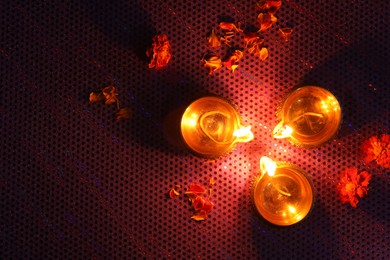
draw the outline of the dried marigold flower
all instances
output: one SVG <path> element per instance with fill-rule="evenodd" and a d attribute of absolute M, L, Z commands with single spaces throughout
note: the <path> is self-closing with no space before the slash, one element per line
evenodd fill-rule
<path fill-rule="evenodd" d="M 217 47 L 221 46 L 221 44 L 220 40 L 219 40 L 217 35 L 215 34 L 214 27 L 211 32 L 211 33 L 208 38 L 208 42 L 211 47 Z"/>
<path fill-rule="evenodd" d="M 341 178 L 337 188 L 340 198 L 340 199 L 343 204 L 349 202 L 352 207 L 356 208 L 359 201 L 359 197 L 361 198 L 367 195 L 369 182 L 373 176 L 365 170 L 359 174 L 356 168 L 351 169 L 347 169 L 341 174 Z"/>
<path fill-rule="evenodd" d="M 279 34 L 283 37 L 286 42 L 290 40 L 289 39 L 293 30 L 292 28 L 281 28 L 277 31 L 279 31 Z"/>
<path fill-rule="evenodd" d="M 173 188 L 172 187 L 169 191 L 169 196 L 171 199 L 176 198 L 179 194 L 180 193 Z"/>
<path fill-rule="evenodd" d="M 275 14 L 277 10 L 281 7 L 282 3 L 282 1 L 280 0 L 262 0 L 258 2 L 257 1 L 256 6 L 257 8 L 260 12 L 265 13 Z"/>
<path fill-rule="evenodd" d="M 390 135 L 388 134 L 382 134 L 384 135 L 373 136 L 363 142 L 362 145 L 363 160 L 368 163 L 374 161 L 379 165 L 386 168 L 390 168 Z"/>
<path fill-rule="evenodd" d="M 260 60 L 265 61 L 263 60 L 267 59 L 268 55 L 268 49 L 264 47 L 262 48 L 261 49 L 259 55 Z"/>
<path fill-rule="evenodd" d="M 258 31 L 262 32 L 266 30 L 272 26 L 273 24 L 277 22 L 277 18 L 272 14 L 267 13 L 267 14 L 260 13 L 257 18 L 259 24 L 260 30 Z"/>
<path fill-rule="evenodd" d="M 116 121 L 120 121 L 122 119 L 128 120 L 129 119 L 132 117 L 132 110 L 129 108 L 120 108 L 118 112 L 116 113 L 115 118 Z"/>
<path fill-rule="evenodd" d="M 157 70 L 167 66 L 171 58 L 171 47 L 168 40 L 167 36 L 165 34 L 161 35 L 157 35 L 153 37 L 153 41 L 152 46 L 148 48 L 146 54 L 150 59 L 149 68 L 154 68 Z"/>
<path fill-rule="evenodd" d="M 238 24 L 238 28 L 234 23 L 228 22 L 220 22 L 220 24 L 219 25 L 222 30 L 230 31 L 235 30 L 237 32 L 242 32 L 243 30 L 239 28 L 240 26 L 240 24 Z"/>
<path fill-rule="evenodd" d="M 238 50 L 234 50 L 229 57 L 224 63 L 224 64 L 227 68 L 233 72 L 238 66 L 238 61 L 242 58 L 244 53 L 242 51 Z"/>
<path fill-rule="evenodd" d="M 195 220 L 196 221 L 201 221 L 207 219 L 207 215 L 205 211 L 199 211 L 195 213 L 191 218 Z"/>
<path fill-rule="evenodd" d="M 207 67 L 210 69 L 209 74 L 210 75 L 212 75 L 214 72 L 222 67 L 222 61 L 217 55 L 211 53 L 204 55 L 200 62 L 203 62 L 205 67 Z"/>

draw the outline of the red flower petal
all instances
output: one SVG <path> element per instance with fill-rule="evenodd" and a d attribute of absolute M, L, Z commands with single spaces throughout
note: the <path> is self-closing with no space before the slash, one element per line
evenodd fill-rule
<path fill-rule="evenodd" d="M 190 187 L 188 191 L 193 193 L 197 195 L 201 195 L 205 193 L 206 191 L 207 190 L 200 185 L 198 184 L 190 184 Z"/>
<path fill-rule="evenodd" d="M 196 212 L 191 218 L 197 221 L 201 221 L 207 219 L 207 215 L 205 211 L 198 211 L 200 212 Z"/>
<path fill-rule="evenodd" d="M 200 210 L 204 207 L 205 201 L 202 197 L 198 196 L 197 196 L 193 202 L 193 206 L 195 210 L 196 211 Z"/>
<path fill-rule="evenodd" d="M 210 212 L 213 208 L 214 204 L 210 201 L 205 201 L 203 206 L 202 210 L 206 212 Z"/>

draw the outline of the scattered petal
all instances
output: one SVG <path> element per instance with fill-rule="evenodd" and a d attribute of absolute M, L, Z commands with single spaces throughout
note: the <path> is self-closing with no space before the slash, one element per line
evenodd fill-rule
<path fill-rule="evenodd" d="M 146 54 L 150 59 L 149 68 L 154 68 L 158 70 L 166 66 L 169 62 L 171 58 L 171 47 L 168 40 L 167 36 L 164 34 L 162 35 L 157 35 L 153 37 L 153 41 L 152 46 L 148 48 Z"/>
<path fill-rule="evenodd" d="M 224 63 L 224 64 L 227 68 L 233 72 L 238 66 L 238 62 L 243 56 L 243 52 L 239 50 L 234 50 L 229 57 Z"/>
<path fill-rule="evenodd" d="M 214 28 L 213 28 L 211 33 L 208 39 L 208 42 L 211 47 L 217 47 L 221 46 L 221 43 L 214 31 Z"/>
<path fill-rule="evenodd" d="M 284 38 L 285 42 L 289 41 L 289 39 L 293 30 L 292 28 L 280 28 L 279 30 L 279 34 Z"/>
<path fill-rule="evenodd" d="M 208 213 L 211 212 L 212 208 L 213 210 L 214 204 L 210 201 L 204 201 L 204 203 L 202 209 L 204 211 Z"/>
<path fill-rule="evenodd" d="M 206 219 L 207 219 L 207 215 L 205 211 L 198 211 L 200 212 L 196 212 L 191 218 L 195 220 L 196 221 L 202 221 Z"/>
<path fill-rule="evenodd" d="M 212 75 L 214 72 L 222 67 L 222 61 L 217 55 L 210 53 L 205 55 L 204 55 L 201 61 L 202 62 L 204 63 L 204 66 L 209 68 L 209 75 Z"/>
<path fill-rule="evenodd" d="M 222 30 L 230 31 L 235 30 L 237 32 L 242 32 L 243 30 L 239 28 L 239 26 L 237 27 L 234 23 L 228 22 L 220 22 L 220 24 L 219 25 Z"/>
<path fill-rule="evenodd" d="M 132 117 L 132 110 L 129 108 L 121 108 L 116 114 L 115 119 L 116 121 L 120 121 L 122 119 L 128 120 L 129 119 Z"/>
<path fill-rule="evenodd" d="M 214 185 L 215 183 L 215 181 L 213 177 L 210 177 L 209 179 L 209 183 L 210 185 Z"/>
<path fill-rule="evenodd" d="M 179 192 L 172 188 L 169 190 L 169 196 L 171 199 L 176 198 L 179 194 Z"/>
<path fill-rule="evenodd" d="M 112 104 L 118 102 L 116 91 L 116 88 L 113 86 L 107 86 L 109 87 L 105 87 L 102 91 L 102 93 L 105 99 L 105 104 Z"/>
<path fill-rule="evenodd" d="M 185 193 L 188 197 L 190 202 L 191 200 L 192 204 L 196 198 L 197 197 L 199 196 L 194 193 L 190 191 L 185 192 Z"/>
<path fill-rule="evenodd" d="M 104 99 L 104 95 L 103 97 L 102 93 L 91 92 L 89 98 L 89 100 L 91 104 L 96 102 L 103 101 Z"/>
<path fill-rule="evenodd" d="M 197 195 L 201 195 L 205 193 L 206 192 L 205 187 L 204 189 L 201 185 L 197 184 L 190 184 L 190 187 L 188 191 L 193 193 Z"/>
<path fill-rule="evenodd" d="M 248 47 L 248 45 L 250 46 L 256 43 L 260 38 L 259 34 L 254 32 L 248 32 L 244 34 L 244 39 L 245 47 Z"/>
<path fill-rule="evenodd" d="M 272 14 L 266 13 L 267 14 L 261 13 L 260 13 L 257 18 L 259 24 L 260 30 L 260 32 L 262 32 L 266 30 L 272 26 L 273 24 L 277 22 L 277 18 Z"/>
<path fill-rule="evenodd" d="M 176 184 L 175 186 L 176 188 L 180 188 L 183 187 L 179 184 Z"/>
<path fill-rule="evenodd" d="M 201 196 L 197 196 L 192 203 L 193 203 L 194 210 L 197 211 L 201 210 L 204 206 L 205 205 L 205 201 Z"/>
<path fill-rule="evenodd" d="M 263 60 L 267 59 L 268 55 L 268 49 L 264 47 L 262 48 L 261 49 L 259 55 L 260 60 L 265 61 Z"/>
<path fill-rule="evenodd" d="M 266 13 L 275 14 L 277 10 L 281 7 L 282 3 L 282 1 L 280 0 L 260 0 L 260 1 L 256 3 L 256 6 L 259 11 L 263 13 Z"/>
<path fill-rule="evenodd" d="M 367 195 L 369 182 L 373 176 L 365 170 L 359 174 L 356 168 L 351 169 L 347 169 L 341 174 L 341 178 L 337 188 L 339 193 L 340 199 L 343 204 L 349 202 L 352 207 L 356 208 L 359 201 L 359 197 L 361 198 Z"/>

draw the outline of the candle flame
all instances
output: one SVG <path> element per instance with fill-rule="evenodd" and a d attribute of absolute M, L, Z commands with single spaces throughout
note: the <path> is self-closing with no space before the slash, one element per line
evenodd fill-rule
<path fill-rule="evenodd" d="M 286 125 L 285 126 L 282 120 L 278 125 L 276 125 L 273 131 L 273 137 L 278 139 L 283 138 L 287 138 L 291 136 L 293 132 L 293 130 L 290 126 Z"/>
<path fill-rule="evenodd" d="M 254 135 L 251 130 L 251 126 L 243 127 L 242 125 L 241 127 L 233 132 L 233 136 L 236 137 L 238 142 L 248 142 L 253 140 L 254 139 Z"/>
<path fill-rule="evenodd" d="M 273 176 L 275 173 L 277 167 L 276 162 L 269 158 L 270 157 L 263 156 L 260 160 L 260 167 L 261 171 L 264 175 L 266 172 L 269 176 Z"/>

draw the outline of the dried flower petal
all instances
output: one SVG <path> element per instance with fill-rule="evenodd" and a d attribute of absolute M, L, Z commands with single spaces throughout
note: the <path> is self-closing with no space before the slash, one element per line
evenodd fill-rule
<path fill-rule="evenodd" d="M 171 47 L 168 40 L 167 36 L 164 34 L 162 35 L 157 35 L 153 37 L 153 41 L 152 46 L 147 49 L 146 55 L 151 58 L 149 65 L 149 68 L 154 68 L 157 70 L 167 66 L 171 58 Z"/>
<path fill-rule="evenodd" d="M 199 211 L 200 210 L 204 207 L 205 203 L 205 201 L 201 196 L 197 196 L 193 201 L 192 203 L 195 210 L 195 211 Z"/>
<path fill-rule="evenodd" d="M 293 30 L 292 28 L 280 28 L 279 30 L 279 34 L 283 37 L 286 42 L 290 40 L 289 39 Z"/>
<path fill-rule="evenodd" d="M 277 18 L 272 14 L 267 13 L 267 14 L 260 13 L 257 18 L 259 24 L 260 30 L 260 32 L 262 32 L 266 30 L 272 26 L 273 24 L 277 22 Z"/>
<path fill-rule="evenodd" d="M 209 179 L 209 183 L 210 185 L 214 185 L 215 183 L 215 181 L 213 177 L 210 177 Z"/>
<path fill-rule="evenodd" d="M 89 98 L 89 100 L 91 104 L 97 102 L 104 100 L 104 95 L 103 97 L 102 93 L 91 92 Z"/>
<path fill-rule="evenodd" d="M 239 26 L 237 27 L 234 23 L 228 22 L 220 22 L 220 24 L 219 25 L 222 30 L 230 31 L 235 30 L 237 32 L 242 32 L 243 30 L 239 28 Z"/>
<path fill-rule="evenodd" d="M 259 55 L 260 60 L 265 61 L 263 60 L 267 59 L 268 55 L 268 49 L 264 47 L 262 48 L 261 49 Z"/>
<path fill-rule="evenodd" d="M 277 10 L 281 7 L 282 3 L 282 1 L 280 0 L 262 0 L 258 2 L 257 1 L 256 6 L 257 8 L 260 12 L 265 13 L 275 14 Z"/>
<path fill-rule="evenodd" d="M 221 43 L 214 31 L 214 28 L 213 28 L 211 33 L 208 39 L 208 42 L 211 47 L 217 47 L 221 46 Z"/>
<path fill-rule="evenodd" d="M 109 87 L 105 87 L 102 91 L 102 93 L 105 99 L 105 104 L 112 104 L 118 102 L 117 95 L 115 91 L 116 91 L 116 88 L 113 86 L 107 86 Z"/>
<path fill-rule="evenodd" d="M 196 221 L 201 221 L 207 219 L 207 215 L 205 211 L 199 211 L 195 213 L 191 218 L 195 220 Z"/>
<path fill-rule="evenodd" d="M 222 61 L 217 55 L 210 53 L 205 55 L 204 55 L 201 61 L 202 62 L 204 63 L 204 66 L 210 68 L 209 75 L 212 75 L 214 72 L 222 67 Z"/>
<path fill-rule="evenodd" d="M 344 204 L 349 202 L 352 207 L 356 208 L 359 201 L 359 197 L 361 198 L 367 195 L 369 182 L 373 176 L 365 170 L 359 174 L 356 168 L 351 169 L 347 169 L 342 173 L 340 181 L 337 187 L 341 202 Z"/>
<path fill-rule="evenodd" d="M 188 196 L 190 202 L 191 200 L 192 204 L 193 202 L 196 198 L 197 197 L 199 196 L 194 193 L 190 191 L 188 191 L 184 193 Z"/>
<path fill-rule="evenodd" d="M 189 191 L 192 192 L 197 195 L 201 195 L 205 193 L 206 191 L 207 190 L 200 185 L 195 183 L 194 184 L 190 184 Z"/>
<path fill-rule="evenodd" d="M 243 56 L 243 52 L 239 50 L 234 50 L 229 57 L 224 63 L 224 64 L 227 68 L 233 72 L 238 66 L 238 62 Z"/>
<path fill-rule="evenodd" d="M 249 44 L 250 46 L 256 43 L 260 38 L 259 34 L 254 32 L 248 32 L 244 34 L 244 39 L 245 47 L 248 47 Z"/>
<path fill-rule="evenodd" d="M 209 212 L 211 212 L 212 208 L 213 210 L 214 204 L 210 201 L 204 201 L 204 203 L 202 209 L 204 211 L 208 213 Z"/>
<path fill-rule="evenodd" d="M 129 119 L 132 117 L 132 110 L 129 108 L 120 108 L 118 112 L 116 114 L 115 119 L 116 121 L 120 121 L 122 119 L 128 120 Z"/>
<path fill-rule="evenodd" d="M 176 198 L 179 194 L 180 193 L 175 190 L 176 189 L 171 188 L 169 191 L 169 196 L 171 199 Z"/>

